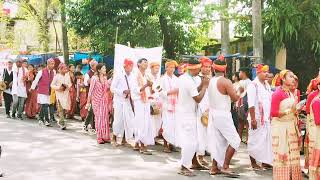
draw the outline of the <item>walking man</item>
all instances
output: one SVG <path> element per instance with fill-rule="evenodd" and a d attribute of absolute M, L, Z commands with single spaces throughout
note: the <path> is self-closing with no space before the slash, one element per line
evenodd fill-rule
<path fill-rule="evenodd" d="M 230 162 L 234 154 L 238 149 L 240 145 L 240 139 L 233 122 L 231 111 L 231 101 L 236 102 L 239 98 L 233 86 L 232 82 L 228 79 L 224 77 L 227 68 L 226 61 L 218 60 L 213 63 L 213 66 L 215 75 L 210 81 L 208 89 L 209 103 L 210 108 L 209 112 L 208 133 L 208 147 L 211 154 L 212 161 L 212 168 L 210 171 L 211 175 L 221 174 L 222 173 L 229 177 L 238 177 L 238 175 L 229 169 Z"/>
<path fill-rule="evenodd" d="M 12 93 L 11 95 L 13 79 L 13 74 L 12 70 L 13 64 L 11 60 L 10 59 L 7 63 L 7 67 L 4 69 L 3 76 L 3 81 L 4 81 L 6 85 L 6 89 L 3 92 L 3 96 L 5 105 L 5 109 L 7 117 L 7 118 L 11 118 L 10 113 L 12 102 Z"/>
<path fill-rule="evenodd" d="M 257 69 L 257 76 L 253 82 L 247 87 L 248 103 L 250 118 L 249 128 L 248 151 L 251 161 L 251 165 L 254 170 L 260 170 L 261 168 L 256 162 L 262 163 L 262 168 L 270 168 L 273 160 L 271 129 L 270 119 L 271 101 L 272 92 L 269 83 L 267 82 L 269 67 L 270 66 L 258 64 Z"/>
<path fill-rule="evenodd" d="M 24 60 L 20 59 L 16 62 L 16 68 L 13 69 L 13 80 L 12 91 L 13 101 L 12 114 L 12 118 L 16 118 L 16 114 L 17 112 L 17 117 L 22 120 L 23 120 L 22 113 L 23 115 L 24 107 L 24 103 L 27 97 L 26 82 L 26 76 L 28 71 L 27 68 L 26 68 L 22 66 L 23 61 Z"/>

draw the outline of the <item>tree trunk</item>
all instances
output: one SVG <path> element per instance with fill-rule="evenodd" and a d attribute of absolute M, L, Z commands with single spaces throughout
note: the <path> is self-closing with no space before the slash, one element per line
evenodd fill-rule
<path fill-rule="evenodd" d="M 163 41 L 163 46 L 166 52 L 167 58 L 174 59 L 175 59 L 176 55 L 174 51 L 174 46 L 175 48 L 174 42 L 175 42 L 170 33 L 168 22 L 168 20 L 162 15 L 160 15 L 159 18 L 160 26 L 163 36 L 164 36 Z"/>
<path fill-rule="evenodd" d="M 261 10 L 262 12 L 261 0 L 253 0 L 252 3 L 252 15 L 253 41 L 253 54 L 256 58 L 256 63 L 263 63 L 263 36 L 262 23 Z"/>
<path fill-rule="evenodd" d="M 65 0 L 60 0 L 61 8 L 61 24 L 62 30 L 63 52 L 64 61 L 67 65 L 69 62 L 69 55 L 68 42 L 67 29 L 65 25 L 66 23 L 66 19 L 65 4 Z"/>
<path fill-rule="evenodd" d="M 224 13 L 223 12 L 220 14 L 221 18 L 221 49 L 221 53 L 224 54 L 228 54 L 229 52 L 230 41 L 229 26 L 229 21 L 226 17 Z M 222 0 L 220 1 L 221 5 L 221 8 L 222 6 L 224 10 L 222 11 L 226 11 L 228 10 L 228 6 L 229 0 Z"/>
<path fill-rule="evenodd" d="M 47 16 L 48 12 L 48 5 L 49 7 L 50 0 L 42 0 L 42 4 L 41 15 L 41 21 L 37 23 L 39 23 L 39 41 L 41 45 L 41 48 L 43 52 L 48 52 L 49 50 L 49 21 Z"/>

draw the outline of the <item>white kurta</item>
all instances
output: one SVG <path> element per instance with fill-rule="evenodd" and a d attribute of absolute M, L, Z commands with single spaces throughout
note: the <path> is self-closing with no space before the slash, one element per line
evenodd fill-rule
<path fill-rule="evenodd" d="M 198 106 L 197 119 L 197 123 L 198 141 L 198 146 L 197 155 L 205 155 L 205 151 L 207 150 L 207 127 L 204 126 L 201 121 L 201 117 L 204 112 L 205 114 L 205 111 L 209 110 L 209 105 L 208 92 L 206 91 L 204 96 Z M 196 77 L 197 85 L 198 86 L 200 86 L 201 82 L 201 77 L 199 76 Z"/>
<path fill-rule="evenodd" d="M 148 76 L 153 83 L 152 88 L 155 92 L 155 93 L 151 95 L 152 99 L 151 98 L 150 103 L 157 104 L 162 104 L 161 102 L 159 90 L 158 88 L 161 87 L 160 84 L 160 77 L 157 75 L 156 77 L 150 74 L 149 76 Z M 153 136 L 156 137 L 159 135 L 159 132 L 161 128 L 162 124 L 162 122 L 161 113 L 158 115 L 151 115 L 152 124 L 153 130 Z"/>
<path fill-rule="evenodd" d="M 134 113 L 133 113 L 129 98 L 125 98 L 124 94 L 123 93 L 124 90 L 132 89 L 134 87 L 133 82 L 135 81 L 134 76 L 135 75 L 130 74 L 129 76 L 121 73 L 114 76 L 112 83 L 110 88 L 112 93 L 114 93 L 113 102 L 114 112 L 113 133 L 115 136 L 119 137 L 123 137 L 124 133 L 127 141 L 131 139 L 133 139 L 134 125 Z M 125 76 L 127 77 L 127 82 L 128 80 L 129 88 L 126 81 Z"/>
<path fill-rule="evenodd" d="M 64 110 L 70 110 L 70 102 L 71 102 L 70 98 L 69 87 L 70 89 L 72 85 L 71 80 L 69 74 L 70 73 L 65 73 L 67 74 L 63 75 L 59 73 L 54 76 L 54 77 L 51 84 L 51 88 L 55 90 L 56 95 L 56 99 L 60 104 Z M 61 88 L 62 84 L 67 85 L 66 90 L 62 91 L 58 90 Z"/>
<path fill-rule="evenodd" d="M 185 167 L 189 168 L 192 164 L 192 159 L 197 150 L 198 145 L 197 122 L 197 108 L 198 110 L 197 104 L 193 98 L 199 95 L 198 91 L 195 77 L 191 77 L 188 72 L 179 77 L 179 83 L 178 81 L 179 88 L 179 92 L 177 110 L 177 121 L 178 141 L 177 139 L 178 144 L 181 148 L 181 164 Z"/>
<path fill-rule="evenodd" d="M 177 102 L 177 96 L 173 95 L 172 94 L 170 98 L 167 94 L 168 92 L 178 88 L 178 78 L 174 75 L 171 76 L 173 77 L 169 77 L 166 73 L 161 79 L 161 86 L 162 90 L 161 94 L 162 102 L 162 120 L 163 122 L 162 127 L 163 131 L 162 135 L 165 140 L 169 143 L 175 145 L 176 145 L 176 122 L 177 124 L 176 117 L 176 112 L 177 111 L 168 109 L 171 105 L 169 101 L 171 101 L 168 99 L 172 98 L 176 100 Z M 176 109 L 176 104 L 175 107 Z"/>
<path fill-rule="evenodd" d="M 249 130 L 248 145 L 247 147 L 249 155 L 258 161 L 258 162 L 270 164 L 271 165 L 273 160 L 272 143 L 271 126 L 270 122 L 271 100 L 272 92 L 270 87 L 268 83 L 263 84 L 256 78 L 248 87 L 247 91 L 248 95 L 248 102 L 249 108 L 255 107 L 255 116 L 257 123 L 257 129 L 253 130 L 251 127 L 251 123 L 249 123 Z M 261 102 L 263 107 L 264 121 L 264 125 L 262 125 L 261 120 L 261 114 L 259 108 L 259 102 Z"/>
<path fill-rule="evenodd" d="M 27 69 L 22 67 L 20 68 L 16 68 L 18 67 L 14 68 L 12 72 L 13 73 L 13 77 L 12 92 L 11 90 L 12 95 L 17 95 L 19 97 L 27 98 L 27 92 L 24 80 L 23 81 L 24 76 L 26 76 L 28 72 L 28 70 Z"/>
<path fill-rule="evenodd" d="M 47 95 L 38 93 L 37 98 L 37 102 L 40 104 L 50 104 L 50 95 Z M 42 72 L 42 70 L 38 72 L 33 82 L 32 81 L 31 89 L 34 90 L 36 89 L 34 88 L 36 88 L 38 84 L 40 79 L 41 79 L 42 75 L 43 70 Z M 57 71 L 53 70 L 54 74 L 56 74 L 56 72 Z"/>
<path fill-rule="evenodd" d="M 149 102 L 148 98 L 150 95 L 150 88 L 148 87 L 145 89 L 147 98 L 146 102 L 142 101 L 141 96 L 140 88 L 141 90 L 141 88 L 138 83 L 138 77 L 140 72 L 138 72 L 137 76 L 134 77 L 135 81 L 133 82 L 134 86 L 132 89 L 132 97 L 134 102 L 135 112 L 135 128 L 134 133 L 136 142 L 140 142 L 144 144 L 145 145 L 154 145 L 154 141 L 153 128 L 151 119 L 150 108 L 150 100 Z M 142 76 L 144 86 L 147 82 L 147 80 L 146 76 Z"/>
<path fill-rule="evenodd" d="M 222 167 L 224 163 L 225 155 L 227 149 L 229 145 L 237 151 L 240 145 L 240 138 L 234 125 L 231 113 L 231 100 L 228 95 L 224 95 L 220 93 L 217 87 L 217 83 L 218 79 L 223 77 L 215 77 L 210 80 L 208 89 L 209 107 L 210 105 L 209 114 L 209 118 L 207 131 L 208 141 L 208 149 L 211 154 L 211 158 L 217 161 L 219 167 Z"/>

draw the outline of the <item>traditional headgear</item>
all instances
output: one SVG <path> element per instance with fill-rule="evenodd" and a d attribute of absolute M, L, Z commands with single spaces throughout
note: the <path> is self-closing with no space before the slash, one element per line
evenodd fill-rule
<path fill-rule="evenodd" d="M 124 60 L 124 67 L 128 66 L 133 65 L 133 61 L 131 59 L 127 58 Z"/>
<path fill-rule="evenodd" d="M 159 66 L 160 68 L 160 64 L 157 62 L 151 62 L 150 64 L 150 68 L 152 68 L 156 66 Z"/>
<path fill-rule="evenodd" d="M 97 65 L 99 63 L 97 61 L 93 60 L 91 60 L 89 64 L 91 66 Z"/>
<path fill-rule="evenodd" d="M 66 64 L 64 63 L 60 63 L 58 67 L 59 70 L 67 68 Z"/>
<path fill-rule="evenodd" d="M 256 70 L 257 73 L 268 72 L 269 70 L 269 66 L 267 65 L 258 64 Z"/>
<path fill-rule="evenodd" d="M 219 55 L 217 59 L 222 61 L 225 60 L 225 56 L 221 54 L 222 55 Z"/>
<path fill-rule="evenodd" d="M 280 79 L 282 79 L 286 76 L 285 75 L 290 71 L 286 69 L 284 70 L 282 70 L 279 74 Z"/>
<path fill-rule="evenodd" d="M 188 70 L 199 69 L 200 69 L 202 65 L 201 66 L 200 62 L 194 59 L 190 59 L 192 60 L 189 60 L 187 67 Z"/>
<path fill-rule="evenodd" d="M 272 81 L 272 86 L 275 87 L 281 86 L 281 80 L 279 72 L 278 74 L 276 74 Z"/>
<path fill-rule="evenodd" d="M 55 62 L 53 58 L 49 58 L 47 61 L 47 64 L 54 63 L 55 63 Z"/>
<path fill-rule="evenodd" d="M 165 67 L 172 65 L 175 67 L 178 67 L 178 63 L 177 62 L 173 60 L 170 60 L 165 63 Z"/>
<path fill-rule="evenodd" d="M 199 61 L 201 62 L 202 66 L 211 66 L 212 64 L 212 60 L 209 58 L 204 56 L 200 58 Z"/>
<path fill-rule="evenodd" d="M 225 72 L 227 68 L 227 64 L 223 65 L 215 64 L 217 63 L 213 62 L 212 67 L 213 69 L 218 71 L 221 72 Z M 220 61 L 224 61 L 222 60 L 217 60 Z"/>

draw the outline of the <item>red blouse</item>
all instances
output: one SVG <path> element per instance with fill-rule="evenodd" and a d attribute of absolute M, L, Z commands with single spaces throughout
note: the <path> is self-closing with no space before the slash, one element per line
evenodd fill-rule
<path fill-rule="evenodd" d="M 315 90 L 317 91 L 314 91 L 308 95 L 307 100 L 306 106 L 306 110 L 307 114 L 311 114 L 310 113 L 311 104 L 314 98 L 319 94 L 319 90 Z"/>
<path fill-rule="evenodd" d="M 280 104 L 284 99 L 288 98 L 288 94 L 284 91 L 283 91 L 281 87 L 278 87 L 274 93 L 272 94 L 271 107 L 271 118 L 275 117 L 279 117 Z"/>

